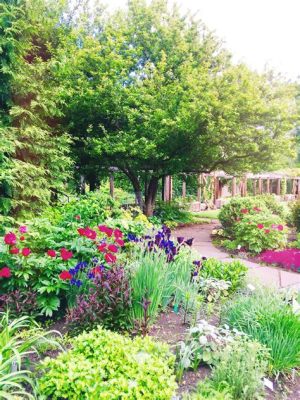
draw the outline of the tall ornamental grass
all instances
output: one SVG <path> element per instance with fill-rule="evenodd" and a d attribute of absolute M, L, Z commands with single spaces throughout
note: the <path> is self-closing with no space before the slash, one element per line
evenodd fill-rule
<path fill-rule="evenodd" d="M 268 288 L 258 288 L 252 295 L 248 296 L 241 294 L 228 303 L 224 310 L 223 321 L 231 327 L 244 332 L 254 339 L 265 345 L 270 351 L 270 360 L 269 367 L 270 373 L 275 374 L 282 372 L 290 372 L 292 368 L 300 366 L 300 319 L 299 315 L 294 314 L 292 308 L 285 297 L 285 293 L 276 291 Z"/>

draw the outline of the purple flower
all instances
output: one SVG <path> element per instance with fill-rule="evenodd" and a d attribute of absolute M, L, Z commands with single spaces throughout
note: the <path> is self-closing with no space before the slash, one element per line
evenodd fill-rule
<path fill-rule="evenodd" d="M 197 261 L 193 261 L 193 264 L 197 266 L 198 267 L 200 267 L 201 263 L 201 261 L 199 260 L 195 260 Z"/>
<path fill-rule="evenodd" d="M 184 237 L 177 237 L 177 240 L 179 244 L 182 244 L 184 241 Z"/>
<path fill-rule="evenodd" d="M 185 241 L 185 242 L 188 246 L 192 246 L 194 238 L 191 238 Z"/>

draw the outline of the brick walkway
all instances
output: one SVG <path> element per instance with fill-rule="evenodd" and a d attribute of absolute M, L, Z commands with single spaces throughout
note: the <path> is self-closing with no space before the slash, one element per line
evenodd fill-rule
<path fill-rule="evenodd" d="M 275 267 L 262 266 L 262 265 L 234 256 L 234 258 L 243 262 L 249 268 L 248 275 L 250 281 L 259 281 L 270 286 L 274 286 L 279 288 L 288 287 L 300 289 L 300 273 L 296 273 L 285 271 L 282 269 Z M 217 248 L 213 245 L 210 236 L 212 229 L 214 229 L 217 224 L 209 224 L 195 225 L 187 227 L 179 228 L 173 232 L 174 236 L 183 236 L 187 239 L 190 238 L 194 238 L 193 247 L 195 249 L 203 256 L 216 258 L 220 260 L 231 261 L 233 257 Z"/>

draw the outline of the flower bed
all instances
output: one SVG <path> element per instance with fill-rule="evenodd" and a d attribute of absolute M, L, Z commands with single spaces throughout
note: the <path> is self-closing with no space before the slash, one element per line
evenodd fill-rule
<path fill-rule="evenodd" d="M 300 272 L 300 249 L 294 248 L 285 249 L 280 251 L 270 250 L 264 251 L 260 256 L 260 260 L 264 262 L 264 263 L 277 265 L 291 271 L 296 272 Z"/>

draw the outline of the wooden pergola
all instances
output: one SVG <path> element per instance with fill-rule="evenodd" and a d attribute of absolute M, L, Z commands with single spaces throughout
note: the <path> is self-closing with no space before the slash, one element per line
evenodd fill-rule
<path fill-rule="evenodd" d="M 233 197 L 238 195 L 243 197 L 248 195 L 247 187 L 248 180 L 252 180 L 253 193 L 254 195 L 265 194 L 275 194 L 281 197 L 282 193 L 282 181 L 286 182 L 291 181 L 291 193 L 286 193 L 285 200 L 291 200 L 296 198 L 300 198 L 300 177 L 290 176 L 278 173 L 260 173 L 258 174 L 248 173 L 241 177 L 230 175 L 222 171 L 216 171 L 209 174 L 199 174 L 198 177 L 197 202 L 201 203 L 202 197 L 202 187 L 206 184 L 208 176 L 212 179 L 213 189 L 213 202 L 215 206 L 220 198 L 222 198 L 224 186 L 222 182 L 225 180 L 231 183 L 230 195 L 225 197 Z M 163 184 L 163 190 L 162 197 L 164 201 L 171 201 L 173 197 L 173 181 L 172 176 L 165 176 Z M 184 179 L 182 182 L 182 198 L 186 198 L 186 183 Z"/>

